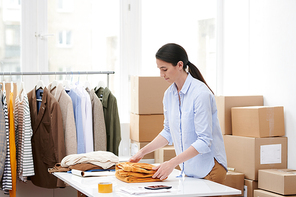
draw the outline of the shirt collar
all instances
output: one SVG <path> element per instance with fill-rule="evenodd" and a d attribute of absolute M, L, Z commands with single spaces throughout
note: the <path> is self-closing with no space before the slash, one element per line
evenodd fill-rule
<path fill-rule="evenodd" d="M 180 93 L 185 94 L 186 94 L 189 88 L 193 78 L 189 72 L 184 83 L 180 92 Z M 178 94 L 177 93 L 177 88 L 174 82 L 174 93 Z"/>

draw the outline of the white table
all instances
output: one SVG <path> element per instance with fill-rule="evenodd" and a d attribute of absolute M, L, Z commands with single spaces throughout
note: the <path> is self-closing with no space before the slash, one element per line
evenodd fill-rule
<path fill-rule="evenodd" d="M 209 196 L 232 195 L 240 195 L 241 191 L 227 186 L 203 179 L 201 179 L 186 177 L 176 178 L 180 174 L 180 170 L 174 170 L 169 177 L 165 180 L 161 182 L 135 183 L 126 183 L 117 179 L 115 176 L 97 177 L 81 177 L 64 172 L 57 172 L 53 173 L 54 175 L 85 195 L 91 197 L 103 196 L 108 197 L 131 196 L 152 196 L 156 197 L 173 196 L 187 197 L 196 196 Z M 158 185 L 161 184 L 168 185 L 172 186 L 171 192 L 149 194 L 133 195 L 128 194 L 120 191 L 120 187 L 141 186 Z M 113 193 L 107 194 L 98 193 L 98 182 L 112 182 L 113 189 Z"/>

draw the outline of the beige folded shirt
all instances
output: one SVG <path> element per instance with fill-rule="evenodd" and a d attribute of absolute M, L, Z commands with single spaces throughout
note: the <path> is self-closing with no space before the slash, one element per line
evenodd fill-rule
<path fill-rule="evenodd" d="M 95 152 L 91 152 L 82 154 L 72 154 L 67 156 L 62 159 L 61 164 L 62 167 L 67 167 L 80 163 L 89 163 L 102 167 L 103 169 L 107 169 L 116 164 L 119 162 L 119 157 L 114 154 L 114 153 L 107 151 L 93 151 Z"/>

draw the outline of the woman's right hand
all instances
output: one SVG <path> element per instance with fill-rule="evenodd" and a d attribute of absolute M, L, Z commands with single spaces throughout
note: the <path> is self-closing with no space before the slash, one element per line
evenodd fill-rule
<path fill-rule="evenodd" d="M 139 151 L 127 161 L 131 162 L 136 163 L 140 161 L 144 156 L 144 155 L 140 149 Z"/>

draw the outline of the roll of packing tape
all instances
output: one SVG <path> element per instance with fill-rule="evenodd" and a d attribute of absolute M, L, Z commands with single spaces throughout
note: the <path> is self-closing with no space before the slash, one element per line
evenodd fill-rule
<path fill-rule="evenodd" d="M 98 192 L 101 193 L 112 193 L 112 183 L 110 182 L 100 182 L 98 185 Z"/>

